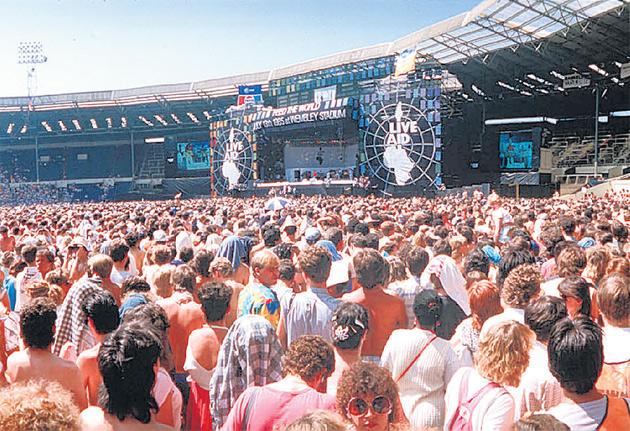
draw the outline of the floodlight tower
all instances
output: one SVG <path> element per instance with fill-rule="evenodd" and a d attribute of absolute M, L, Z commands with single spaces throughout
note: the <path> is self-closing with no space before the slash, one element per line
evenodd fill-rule
<path fill-rule="evenodd" d="M 27 89 L 29 100 L 37 89 L 37 77 L 36 64 L 41 64 L 47 62 L 47 57 L 44 55 L 42 42 L 18 42 L 18 64 L 23 64 L 27 65 Z"/>

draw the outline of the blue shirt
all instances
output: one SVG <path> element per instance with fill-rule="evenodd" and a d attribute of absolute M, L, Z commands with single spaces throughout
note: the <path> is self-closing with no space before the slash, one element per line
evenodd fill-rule
<path fill-rule="evenodd" d="M 324 338 L 327 342 L 332 342 L 332 321 L 333 313 L 342 301 L 331 296 L 326 289 L 320 288 L 310 288 L 309 291 L 297 294 L 292 302 L 286 318 L 287 345 L 291 345 L 291 342 L 303 335 L 318 335 Z"/>

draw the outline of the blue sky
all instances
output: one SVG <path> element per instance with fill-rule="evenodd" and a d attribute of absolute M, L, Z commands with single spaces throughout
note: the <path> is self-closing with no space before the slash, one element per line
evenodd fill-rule
<path fill-rule="evenodd" d="M 38 85 L 36 95 L 116 89 L 167 83 L 187 82 L 272 69 L 337 52 L 389 41 L 470 9 L 481 0 L 266 0 L 170 0 L 71 0 L 3 0 L 0 28 L 0 97 L 26 95 L 26 67 L 17 63 L 17 46 L 19 41 L 42 41 L 48 62 L 38 67 Z"/>

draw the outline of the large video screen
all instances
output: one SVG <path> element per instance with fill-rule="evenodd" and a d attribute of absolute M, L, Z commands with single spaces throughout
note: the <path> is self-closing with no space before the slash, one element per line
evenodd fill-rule
<path fill-rule="evenodd" d="M 200 170 L 210 170 L 210 163 L 209 142 L 205 141 L 195 141 L 191 142 L 177 142 L 177 163 L 178 169 L 183 171 Z"/>
<path fill-rule="evenodd" d="M 499 141 L 499 151 L 500 169 L 505 170 L 530 170 L 538 167 L 536 162 L 537 154 L 534 134 L 532 130 L 524 130 L 522 131 L 508 131 L 500 132 Z"/>

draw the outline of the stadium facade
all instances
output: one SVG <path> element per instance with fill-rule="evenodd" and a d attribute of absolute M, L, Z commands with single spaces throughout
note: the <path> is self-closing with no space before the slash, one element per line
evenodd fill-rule
<path fill-rule="evenodd" d="M 516 182 L 535 193 L 549 193 L 559 184 L 578 187 L 590 178 L 621 175 L 630 164 L 630 14 L 627 0 L 487 0 L 465 13 L 390 42 L 345 52 L 278 69 L 218 79 L 128 89 L 29 97 L 0 98 L 0 171 L 3 194 L 9 200 L 14 191 L 34 183 L 73 199 L 123 199 L 152 196 L 163 197 L 181 190 L 191 195 L 248 190 L 266 182 L 304 182 L 327 176 L 340 182 L 360 176 L 370 177 L 373 184 L 385 193 L 424 193 L 441 188 L 489 182 L 508 190 Z"/>

